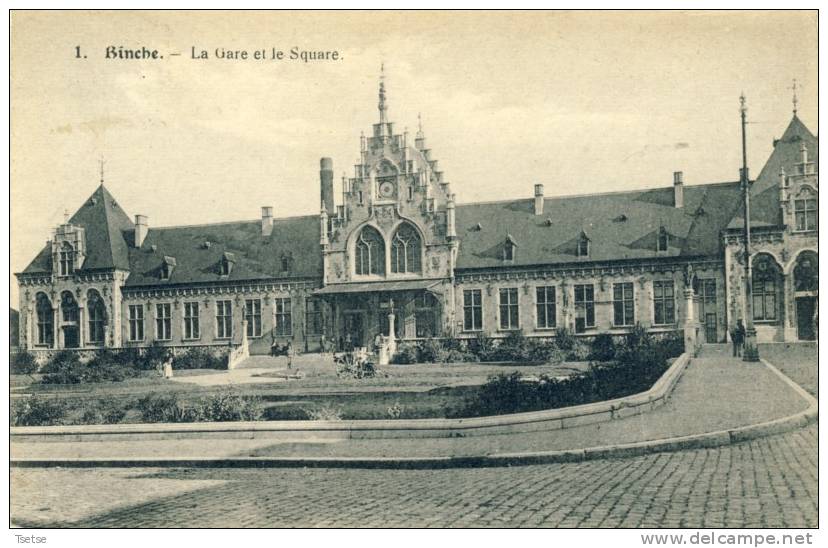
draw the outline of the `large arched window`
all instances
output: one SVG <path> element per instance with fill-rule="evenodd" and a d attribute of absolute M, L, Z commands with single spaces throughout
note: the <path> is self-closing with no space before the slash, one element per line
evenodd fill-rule
<path fill-rule="evenodd" d="M 64 291 L 61 295 L 61 304 L 62 318 L 63 322 L 77 322 L 79 316 L 77 303 L 72 293 L 68 291 Z"/>
<path fill-rule="evenodd" d="M 383 238 L 377 230 L 370 226 L 365 226 L 357 238 L 355 254 L 355 270 L 357 275 L 385 275 L 385 244 Z"/>
<path fill-rule="evenodd" d="M 391 269 L 393 273 L 413 273 L 420 272 L 421 268 L 421 241 L 418 233 L 410 224 L 404 223 L 399 228 L 394 235 L 391 246 Z"/>
<path fill-rule="evenodd" d="M 794 275 L 794 279 L 795 291 L 818 291 L 818 258 L 817 254 L 811 251 L 803 251 L 798 257 L 793 271 Z"/>
<path fill-rule="evenodd" d="M 752 281 L 753 305 L 753 314 L 754 320 L 759 321 L 773 322 L 778 320 L 778 294 L 781 286 L 780 271 L 773 258 L 767 255 L 759 255 L 753 260 Z"/>
<path fill-rule="evenodd" d="M 74 273 L 74 249 L 71 244 L 67 242 L 63 242 L 59 254 L 59 276 L 68 276 Z"/>
<path fill-rule="evenodd" d="M 95 289 L 90 289 L 87 294 L 88 324 L 88 339 L 90 343 L 97 344 L 103 344 L 105 339 L 106 309 L 105 304 L 99 293 Z"/>
<path fill-rule="evenodd" d="M 48 297 L 43 293 L 37 293 L 35 307 L 36 313 L 37 327 L 36 344 L 44 346 L 52 347 L 54 339 L 54 318 L 52 305 Z"/>

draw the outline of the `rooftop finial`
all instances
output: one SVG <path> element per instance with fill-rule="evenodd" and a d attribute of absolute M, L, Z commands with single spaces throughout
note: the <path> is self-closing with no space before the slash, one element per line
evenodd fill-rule
<path fill-rule="evenodd" d="M 796 115 L 798 108 L 798 100 L 797 93 L 798 85 L 795 77 L 792 82 L 792 86 L 788 89 L 792 89 L 792 94 L 793 114 Z"/>
<path fill-rule="evenodd" d="M 381 65 L 381 70 L 379 86 L 379 98 L 380 124 L 386 124 L 386 114 L 387 110 L 386 99 L 385 83 L 384 62 Z"/>
<path fill-rule="evenodd" d="M 104 166 L 105 162 L 103 156 L 99 159 L 100 177 L 100 183 L 103 184 L 104 182 Z"/>
<path fill-rule="evenodd" d="M 422 139 L 423 135 L 422 118 L 421 113 L 418 112 L 418 130 L 417 137 Z"/>
<path fill-rule="evenodd" d="M 744 92 L 742 92 L 740 96 L 740 112 L 744 113 L 747 112 L 746 102 L 746 98 Z"/>
<path fill-rule="evenodd" d="M 68 224 L 69 220 L 69 213 L 68 209 L 64 209 L 64 224 Z"/>

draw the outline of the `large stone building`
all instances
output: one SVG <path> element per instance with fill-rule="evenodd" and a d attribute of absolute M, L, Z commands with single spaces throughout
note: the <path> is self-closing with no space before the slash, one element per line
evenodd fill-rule
<path fill-rule="evenodd" d="M 686 186 L 679 171 L 663 189 L 546 198 L 541 183 L 526 189 L 535 196 L 493 202 L 460 204 L 420 130 L 415 136 L 397 134 L 387 116 L 385 89 L 380 83 L 378 120 L 370 136 L 360 138 L 360 161 L 351 177 L 342 178 L 342 197 L 336 204 L 332 160 L 320 160 L 321 212 L 317 215 L 274 219 L 271 207 L 262 207 L 260 220 L 151 229 L 146 216 L 136 215 L 133 221 L 102 184 L 55 232 L 44 248 L 18 277 L 20 289 L 20 346 L 31 351 L 145 346 L 157 341 L 174 347 L 234 345 L 245 339 L 252 353 L 267 353 L 272 344 L 291 341 L 296 349 L 313 352 L 324 346 L 370 346 L 379 334 L 414 340 L 435 336 L 472 337 L 481 331 L 496 337 L 521 328 L 528 336 L 552 336 L 559 326 L 579 334 L 626 333 L 636 322 L 655 332 L 694 331 L 700 341 L 724 341 L 743 308 L 743 213 L 739 181 Z M 804 126 L 796 113 L 752 186 L 752 219 L 753 311 L 760 342 L 816 338 L 818 209 L 817 138 Z"/>

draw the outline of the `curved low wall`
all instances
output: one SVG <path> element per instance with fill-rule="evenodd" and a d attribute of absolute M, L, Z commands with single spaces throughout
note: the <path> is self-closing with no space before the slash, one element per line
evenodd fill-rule
<path fill-rule="evenodd" d="M 76 441 L 116 441 L 120 437 L 131 440 L 152 439 L 220 438 L 225 439 L 321 439 L 434 438 L 457 437 L 555 430 L 608 421 L 644 413 L 665 403 L 690 360 L 688 353 L 679 356 L 660 379 L 647 391 L 618 399 L 565 408 L 495 416 L 454 419 L 347 420 L 343 421 L 269 421 L 206 423 L 96 425 L 33 427 L 11 427 L 11 442 Z"/>

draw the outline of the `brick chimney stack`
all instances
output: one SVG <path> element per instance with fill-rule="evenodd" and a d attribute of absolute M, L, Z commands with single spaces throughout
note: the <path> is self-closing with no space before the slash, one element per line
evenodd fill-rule
<path fill-rule="evenodd" d="M 141 247 L 147 234 L 148 230 L 148 217 L 145 215 L 139 215 L 135 215 L 134 232 L 134 245 L 137 249 Z"/>
<path fill-rule="evenodd" d="M 674 190 L 674 207 L 679 208 L 684 208 L 683 181 L 683 174 L 680 170 L 673 173 L 674 182 L 673 180 Z"/>
<path fill-rule="evenodd" d="M 542 215 L 544 208 L 544 188 L 543 184 L 534 184 L 534 215 Z"/>

